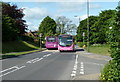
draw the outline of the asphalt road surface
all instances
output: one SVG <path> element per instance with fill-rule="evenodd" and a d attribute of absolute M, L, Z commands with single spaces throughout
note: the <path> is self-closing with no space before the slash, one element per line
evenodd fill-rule
<path fill-rule="evenodd" d="M 20 56 L 15 58 L 12 58 L 1 60 L 2 64 L 2 70 L 0 70 L 0 78 L 2 78 L 2 80 L 91 80 L 89 79 L 95 80 L 99 79 L 100 72 L 105 64 L 110 60 L 110 57 L 105 56 L 101 56 L 90 53 L 85 52 L 84 50 L 77 47 L 76 52 L 60 52 L 57 50 L 47 50 L 40 52 L 33 53 L 25 55 Z"/>

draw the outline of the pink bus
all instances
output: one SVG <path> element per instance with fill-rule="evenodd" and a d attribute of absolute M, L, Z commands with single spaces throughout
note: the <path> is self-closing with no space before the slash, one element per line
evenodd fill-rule
<path fill-rule="evenodd" d="M 48 36 L 47 38 L 46 36 L 46 41 L 45 45 L 47 49 L 56 48 L 58 48 L 58 38 L 55 36 Z"/>
<path fill-rule="evenodd" d="M 60 52 L 63 51 L 74 51 L 74 39 L 72 35 L 59 35 L 58 38 L 58 49 Z"/>

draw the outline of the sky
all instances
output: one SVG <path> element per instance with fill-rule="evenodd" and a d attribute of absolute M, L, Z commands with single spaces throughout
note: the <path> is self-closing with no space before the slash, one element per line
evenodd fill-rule
<path fill-rule="evenodd" d="M 86 19 L 88 15 L 87 14 L 87 5 L 86 1 L 82 0 L 78 2 L 79 1 L 74 2 L 76 1 L 72 1 L 70 0 L 69 2 L 67 1 L 46 1 L 48 0 L 44 1 L 35 1 L 37 0 L 31 1 L 23 1 L 23 2 L 19 0 L 21 2 L 15 1 L 17 2 L 6 0 L 9 2 L 11 2 L 11 4 L 15 4 L 19 7 L 17 8 L 24 8 L 24 11 L 23 12 L 25 15 L 23 19 L 26 20 L 26 24 L 28 25 L 28 29 L 34 31 L 34 30 L 38 30 L 38 28 L 42 20 L 47 16 L 49 16 L 55 20 L 56 20 L 57 17 L 61 16 L 65 16 L 71 20 L 72 20 L 72 23 L 77 25 L 78 27 L 79 21 L 80 18 L 80 21 Z M 103 0 L 98 1 L 90 0 L 89 7 L 89 16 L 93 15 L 94 16 L 98 16 L 100 12 L 105 10 L 114 9 L 118 6 L 118 2 L 113 0 L 114 1 L 106 0 L 106 3 L 105 0 L 101 1 Z M 72 33 L 75 35 L 76 33 L 77 32 Z M 78 17 L 75 17 L 76 16 Z"/>

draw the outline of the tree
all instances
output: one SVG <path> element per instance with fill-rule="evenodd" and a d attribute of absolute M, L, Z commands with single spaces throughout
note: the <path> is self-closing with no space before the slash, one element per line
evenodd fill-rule
<path fill-rule="evenodd" d="M 84 20 L 80 21 L 80 24 L 77 29 L 77 41 L 81 41 L 82 43 L 83 39 L 83 35 L 82 37 L 84 31 L 85 35 L 85 41 L 87 41 L 87 33 L 88 35 L 87 30 L 87 19 Z M 91 16 L 90 15 L 89 20 L 90 34 L 90 41 L 92 41 L 93 37 L 92 37 L 95 29 L 97 28 L 92 28 L 92 24 L 93 26 L 94 24 L 98 19 L 98 17 L 96 16 Z"/>
<path fill-rule="evenodd" d="M 2 28 L 3 26 L 2 33 L 2 40 L 3 42 L 8 41 L 12 41 L 16 40 L 16 39 L 18 35 L 19 29 L 17 28 L 15 24 L 15 20 L 14 20 L 10 17 L 6 15 L 3 15 L 2 18 Z"/>
<path fill-rule="evenodd" d="M 119 11 L 116 12 L 115 21 L 111 30 L 112 30 L 111 33 L 113 37 L 111 38 L 112 40 L 110 48 L 110 55 L 111 53 L 112 60 L 109 61 L 109 62 L 105 67 L 102 74 L 101 75 L 102 80 L 115 82 L 120 81 L 120 6 L 118 6 L 117 9 Z"/>
<path fill-rule="evenodd" d="M 87 18 L 86 19 L 81 21 L 80 24 L 77 29 L 77 38 L 78 36 L 77 41 L 82 41 L 83 37 L 82 38 L 82 33 L 85 32 L 86 36 L 84 37 L 87 37 L 87 19 L 89 19 L 89 25 L 90 31 L 89 29 L 90 34 L 89 32 L 90 42 L 90 44 L 101 43 L 99 44 L 107 43 L 109 41 L 108 37 L 110 36 L 109 33 L 109 27 L 112 27 L 114 22 L 115 22 L 115 16 L 116 10 L 104 10 L 106 11 L 102 11 L 99 15 L 100 16 L 89 16 L 91 17 Z"/>
<path fill-rule="evenodd" d="M 73 22 L 72 21 L 64 16 L 61 16 L 57 18 L 56 21 L 57 27 L 56 32 L 59 34 L 64 34 L 66 33 L 71 34 L 75 29 L 76 31 L 76 25 L 71 23 Z"/>
<path fill-rule="evenodd" d="M 39 32 L 40 34 L 41 32 L 43 37 L 52 35 L 56 33 L 56 23 L 53 19 L 48 16 L 44 18 L 39 27 Z"/>
<path fill-rule="evenodd" d="M 3 1 L 2 6 L 2 14 L 5 15 L 9 16 L 10 17 L 15 20 L 16 29 L 17 27 L 19 29 L 19 33 L 18 31 L 19 35 L 20 35 L 24 34 L 26 29 L 28 28 L 26 28 L 27 26 L 25 23 L 26 21 L 22 19 L 24 16 L 23 10 L 21 7 L 20 9 L 16 6 L 18 5 L 10 5 L 10 3 L 4 3 Z M 4 28 L 3 27 L 3 29 L 4 29 Z"/>

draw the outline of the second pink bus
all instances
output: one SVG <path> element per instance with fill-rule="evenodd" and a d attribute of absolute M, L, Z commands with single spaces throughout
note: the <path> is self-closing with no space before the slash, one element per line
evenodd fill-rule
<path fill-rule="evenodd" d="M 75 48 L 74 43 L 74 37 L 71 35 L 59 35 L 58 38 L 58 50 L 61 51 L 74 51 L 75 50 L 74 46 Z"/>

